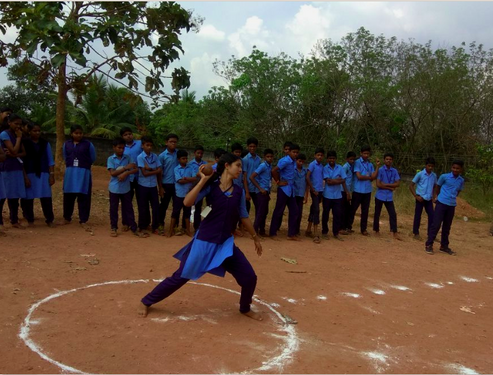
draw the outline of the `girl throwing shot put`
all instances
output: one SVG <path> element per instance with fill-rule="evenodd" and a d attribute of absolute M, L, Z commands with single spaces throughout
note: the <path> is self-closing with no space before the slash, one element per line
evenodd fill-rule
<path fill-rule="evenodd" d="M 242 173 L 241 158 L 229 153 L 222 156 L 218 162 L 217 169 L 214 174 L 205 175 L 203 171 L 206 165 L 202 165 L 199 170 L 200 179 L 196 186 L 187 194 L 184 200 L 184 205 L 189 207 L 207 196 L 209 205 L 202 213 L 206 215 L 193 239 L 173 257 L 182 261 L 179 267 L 172 276 L 165 279 L 141 300 L 138 312 L 143 317 L 147 316 L 150 307 L 166 298 L 176 291 L 191 279 L 196 280 L 207 272 L 219 276 L 224 277 L 226 271 L 231 273 L 241 287 L 240 306 L 240 312 L 246 316 L 258 320 L 262 320 L 261 315 L 252 311 L 250 307 L 255 289 L 257 277 L 251 265 L 245 256 L 235 244 L 233 234 L 239 218 L 246 229 L 252 236 L 258 256 L 262 255 L 262 247 L 259 239 L 254 230 L 246 209 L 245 193 L 241 187 L 237 186 L 232 182 Z"/>

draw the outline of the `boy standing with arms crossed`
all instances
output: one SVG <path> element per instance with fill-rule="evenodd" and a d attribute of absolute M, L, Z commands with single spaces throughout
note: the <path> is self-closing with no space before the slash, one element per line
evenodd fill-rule
<path fill-rule="evenodd" d="M 354 189 L 352 201 L 351 227 L 354 220 L 355 215 L 360 205 L 361 205 L 361 222 L 360 224 L 361 234 L 365 236 L 369 236 L 367 229 L 368 218 L 370 202 L 371 203 L 372 183 L 377 177 L 378 171 L 380 167 L 380 160 L 376 160 L 377 169 L 375 170 L 373 164 L 368 160 L 371 153 L 371 149 L 370 146 L 363 146 L 361 150 L 359 159 L 355 161 L 354 172 L 355 172 Z"/>
<path fill-rule="evenodd" d="M 379 221 L 382 208 L 384 204 L 389 215 L 390 227 L 390 231 L 393 233 L 394 239 L 402 240 L 397 233 L 397 217 L 393 200 L 393 191 L 400 186 L 400 178 L 396 169 L 392 167 L 393 158 L 393 154 L 387 152 L 384 156 L 384 166 L 379 169 L 376 183 L 377 187 L 377 192 L 375 198 L 375 209 L 373 227 L 375 234 L 379 235 Z"/>
<path fill-rule="evenodd" d="M 437 199 L 435 193 L 437 182 L 437 176 L 433 171 L 435 164 L 435 159 L 431 157 L 426 159 L 424 169 L 416 174 L 411 183 L 409 188 L 416 200 L 415 207 L 415 211 L 413 227 L 413 231 L 414 239 L 421 240 L 419 233 L 420 224 L 423 207 L 428 217 L 427 236 L 430 234 L 431 227 L 433 222 L 434 210 L 433 202 Z"/>
<path fill-rule="evenodd" d="M 461 175 L 464 165 L 463 160 L 455 160 L 452 164 L 452 170 L 450 173 L 442 174 L 438 180 L 436 190 L 437 200 L 434 215 L 433 224 L 429 234 L 425 249 L 427 254 L 433 255 L 433 243 L 441 226 L 442 226 L 441 246 L 440 251 L 450 255 L 456 255 L 455 251 L 449 248 L 449 235 L 455 212 L 455 208 L 457 204 L 456 199 L 459 194 L 464 188 L 464 180 Z"/>

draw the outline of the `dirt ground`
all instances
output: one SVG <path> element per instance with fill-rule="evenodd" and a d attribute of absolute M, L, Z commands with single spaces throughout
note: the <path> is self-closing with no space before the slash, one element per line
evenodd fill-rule
<path fill-rule="evenodd" d="M 95 167 L 91 222 L 94 226 L 94 235 L 83 231 L 77 224 L 49 228 L 44 225 L 38 206 L 36 227 L 24 230 L 10 229 L 1 241 L 0 260 L 0 373 L 60 373 L 65 372 L 106 373 L 462 373 L 493 373 L 493 268 L 493 237 L 489 236 L 489 223 L 456 218 L 452 228 L 451 247 L 459 253 L 456 257 L 437 253 L 431 257 L 424 253 L 424 244 L 410 238 L 412 217 L 399 215 L 399 226 L 404 242 L 395 241 L 383 231 L 388 227 L 386 214 L 382 217 L 382 236 L 367 238 L 355 233 L 341 242 L 332 238 L 317 245 L 307 238 L 298 243 L 285 240 L 285 226 L 280 233 L 281 241 L 264 240 L 264 256 L 256 257 L 251 239 L 238 238 L 236 242 L 250 260 L 258 276 L 255 310 L 264 313 L 265 321 L 257 322 L 238 314 L 238 287 L 231 275 L 222 278 L 206 275 L 195 284 L 189 283 L 168 299 L 152 308 L 147 319 L 137 317 L 136 308 L 140 299 L 161 279 L 171 274 L 179 263 L 171 256 L 189 241 L 187 237 L 139 239 L 126 232 L 114 239 L 109 236 L 107 188 L 107 171 Z M 54 190 L 56 217 L 61 220 L 61 184 L 57 183 Z M 281 258 L 296 259 L 295 265 Z M 299 324 L 285 324 L 294 319 Z"/>

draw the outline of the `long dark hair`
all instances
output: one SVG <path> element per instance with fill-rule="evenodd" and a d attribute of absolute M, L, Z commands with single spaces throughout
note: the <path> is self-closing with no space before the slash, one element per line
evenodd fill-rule
<path fill-rule="evenodd" d="M 231 165 L 232 164 L 241 158 L 231 153 L 226 153 L 218 160 L 217 165 L 216 172 L 214 172 L 213 176 L 208 180 L 204 187 L 204 188 L 208 186 L 209 186 L 220 178 L 223 173 L 225 169 L 225 165 L 226 163 Z"/>

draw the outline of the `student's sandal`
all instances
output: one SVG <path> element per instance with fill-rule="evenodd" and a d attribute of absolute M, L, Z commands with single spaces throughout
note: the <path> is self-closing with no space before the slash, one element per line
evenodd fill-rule
<path fill-rule="evenodd" d="M 426 246 L 425 248 L 425 252 L 429 255 L 433 255 L 434 254 L 433 247 L 431 246 Z"/>

